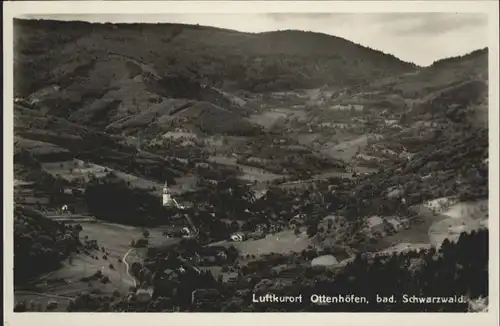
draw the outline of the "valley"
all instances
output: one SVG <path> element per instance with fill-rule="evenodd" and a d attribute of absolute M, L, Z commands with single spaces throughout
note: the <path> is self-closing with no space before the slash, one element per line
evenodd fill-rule
<path fill-rule="evenodd" d="M 310 32 L 287 31 L 251 34 L 205 27 L 173 24 L 146 25 L 71 23 L 52 21 L 16 20 L 16 81 L 14 105 L 15 285 L 16 311 L 275 311 L 273 305 L 255 307 L 247 300 L 251 293 L 278 292 L 286 294 L 320 291 L 366 291 L 367 279 L 376 284 L 374 291 L 396 291 L 397 287 L 431 294 L 437 287 L 447 295 L 458 282 L 471 301 L 487 295 L 487 279 L 488 193 L 487 48 L 421 68 L 388 55 L 339 38 Z M 287 311 L 326 311 L 330 309 L 361 309 L 357 306 L 321 307 L 287 307 Z M 368 311 L 405 311 L 402 305 L 392 307 L 372 305 Z M 458 264 L 475 278 L 472 282 L 459 272 L 450 279 Z M 380 277 L 384 273 L 402 278 L 393 286 Z M 469 306 L 449 307 L 439 309 L 462 312 Z M 216 290 L 219 300 L 202 299 Z M 304 48 L 293 46 L 297 39 L 303 40 Z M 123 39 L 137 42 L 130 47 Z M 201 292 L 199 301 L 192 293 Z"/>

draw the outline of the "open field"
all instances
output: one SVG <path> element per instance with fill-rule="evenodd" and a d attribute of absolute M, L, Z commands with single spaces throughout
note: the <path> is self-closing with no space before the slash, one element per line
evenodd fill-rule
<path fill-rule="evenodd" d="M 108 173 L 112 172 L 118 177 L 129 183 L 130 181 L 130 186 L 136 188 L 150 191 L 159 196 L 161 196 L 161 192 L 163 187 L 163 183 L 151 180 L 149 180 L 121 171 L 113 169 L 108 167 L 90 163 L 75 159 L 70 161 L 50 163 L 43 163 L 42 166 L 46 172 L 54 176 L 58 176 L 67 180 L 72 181 L 83 178 L 87 183 L 92 175 L 93 177 L 100 178 L 105 177 Z M 171 191 L 176 194 L 185 192 L 193 189 L 195 184 L 195 176 L 184 176 L 176 180 L 178 184 L 169 186 Z"/>
<path fill-rule="evenodd" d="M 312 244 L 311 239 L 305 234 L 295 235 L 292 230 L 286 230 L 275 234 L 269 234 L 264 238 L 256 240 L 250 240 L 239 242 L 224 241 L 215 243 L 210 245 L 219 245 L 228 247 L 232 245 L 239 250 L 241 255 L 253 255 L 258 256 L 274 253 L 284 254 L 291 252 L 300 252 L 308 248 L 308 246 Z"/>
<path fill-rule="evenodd" d="M 15 148 L 22 148 L 27 151 L 36 156 L 40 156 L 58 154 L 69 154 L 69 151 L 66 149 L 51 143 L 35 140 L 19 137 L 15 137 Z"/>
<path fill-rule="evenodd" d="M 26 291 L 15 291 L 14 296 L 14 300 L 17 302 L 22 301 L 26 301 L 30 307 L 30 311 L 44 311 L 49 309 L 45 308 L 52 302 L 57 302 L 57 307 L 54 308 L 53 311 L 60 312 L 66 312 L 70 301 L 73 298 L 60 295 L 56 295 Z"/>
<path fill-rule="evenodd" d="M 162 228 L 142 228 L 111 223 L 85 223 L 83 226 L 83 231 L 81 232 L 81 236 L 87 236 L 91 239 L 98 239 L 100 246 L 104 246 L 110 253 L 115 252 L 118 254 L 126 252 L 130 247 L 130 243 L 132 240 L 136 240 L 143 237 L 142 234 L 144 230 L 147 230 L 150 234 L 148 238 L 151 245 L 155 246 L 162 245 L 168 242 L 172 242 L 174 239 L 168 239 L 162 235 Z"/>
<path fill-rule="evenodd" d="M 383 255 L 385 254 L 390 255 L 394 253 L 398 253 L 397 254 L 405 252 L 415 250 L 428 249 L 432 246 L 431 245 L 427 243 L 400 243 L 380 251 L 377 253 Z"/>
<path fill-rule="evenodd" d="M 447 219 L 448 217 L 440 214 L 434 213 L 429 209 L 422 205 L 418 205 L 413 207 L 413 208 L 419 215 L 422 221 L 419 224 L 415 225 L 408 229 L 404 229 L 394 234 L 381 239 L 377 245 L 377 251 L 386 249 L 401 244 L 399 243 L 414 244 L 426 244 L 430 243 L 429 233 L 429 229 L 433 224 Z"/>
<path fill-rule="evenodd" d="M 253 181 L 260 183 L 273 180 L 284 177 L 284 175 L 280 175 L 258 168 L 246 165 L 236 163 L 236 158 L 231 157 L 219 156 L 213 156 L 209 158 L 209 161 L 224 165 L 239 167 L 241 169 L 242 175 L 239 177 L 244 180 Z"/>
<path fill-rule="evenodd" d="M 435 223 L 429 228 L 429 235 L 432 246 L 440 246 L 445 239 L 452 241 L 457 241 L 461 233 L 479 229 L 487 226 L 488 214 L 488 200 L 481 200 L 474 202 L 460 202 L 453 205 L 443 212 L 443 216 L 450 216 L 446 219 Z"/>
<path fill-rule="evenodd" d="M 247 120 L 253 123 L 261 126 L 265 129 L 269 130 L 277 123 L 281 121 L 286 122 L 290 119 L 296 119 L 299 121 L 305 121 L 307 117 L 307 113 L 299 108 L 298 109 L 278 108 L 274 108 L 276 109 L 271 109 L 255 114 L 250 115 Z"/>
<path fill-rule="evenodd" d="M 471 218 L 451 218 L 444 220 L 440 221 L 433 224 L 428 231 L 431 243 L 434 247 L 439 247 L 445 239 L 452 241 L 456 241 L 459 237 L 462 232 L 468 232 L 482 228 L 484 226 L 481 222 L 481 220 L 475 220 Z"/>
<path fill-rule="evenodd" d="M 430 246 L 439 247 L 444 240 L 456 241 L 461 232 L 469 232 L 483 227 L 487 227 L 487 220 L 488 216 L 487 207 L 488 200 L 481 200 L 474 202 L 462 202 L 456 203 L 441 212 L 434 212 L 426 205 L 420 205 L 413 207 L 422 219 L 421 223 L 406 230 L 402 230 L 395 234 L 388 236 L 381 240 L 377 246 L 384 252 L 388 250 L 400 250 L 408 247 L 413 248 L 420 248 Z"/>
<path fill-rule="evenodd" d="M 267 111 L 265 112 L 251 115 L 247 120 L 251 122 L 259 125 L 265 128 L 265 129 L 269 129 L 272 128 L 275 123 L 280 119 L 286 119 L 287 115 L 287 114 L 283 112 L 271 111 Z"/>
<path fill-rule="evenodd" d="M 82 162 L 84 161 L 74 159 L 69 161 L 60 162 L 42 163 L 43 170 L 50 174 L 54 176 L 58 176 L 69 181 L 73 181 L 80 178 L 84 178 L 86 182 L 89 180 L 91 175 L 100 178 L 106 176 L 110 170 L 105 167 L 99 165 L 88 163 Z"/>
<path fill-rule="evenodd" d="M 346 161 L 351 161 L 355 157 L 357 152 L 362 150 L 366 146 L 368 145 L 368 141 L 371 135 L 363 135 L 353 139 L 345 141 L 335 145 L 333 144 L 329 144 L 324 148 L 322 149 L 322 153 L 335 158 L 339 158 Z"/>
<path fill-rule="evenodd" d="M 483 219 L 488 217 L 488 200 L 479 200 L 472 202 L 460 202 L 453 205 L 448 208 L 443 214 L 449 216 L 453 218 L 461 218 L 468 217 L 474 219 Z"/>

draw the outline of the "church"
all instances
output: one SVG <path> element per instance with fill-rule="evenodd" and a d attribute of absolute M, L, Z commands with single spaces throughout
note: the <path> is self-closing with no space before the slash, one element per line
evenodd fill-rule
<path fill-rule="evenodd" d="M 162 201 L 164 207 L 170 207 L 175 205 L 175 204 L 171 195 L 170 191 L 168 187 L 167 183 L 166 181 L 163 188 Z"/>

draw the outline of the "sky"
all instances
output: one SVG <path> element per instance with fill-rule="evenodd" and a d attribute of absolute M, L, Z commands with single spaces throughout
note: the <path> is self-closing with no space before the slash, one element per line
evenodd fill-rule
<path fill-rule="evenodd" d="M 420 66 L 427 66 L 440 59 L 461 55 L 488 46 L 488 19 L 486 15 L 478 13 L 330 13 L 263 13 L 255 14 L 143 14 L 139 15 L 103 14 L 86 14 L 31 16 L 29 18 L 55 19 L 60 20 L 77 20 L 95 22 L 129 23 L 134 22 L 156 23 L 161 22 L 196 24 L 236 30 L 246 32 L 260 32 L 291 29 L 318 32 L 341 37 L 365 46 L 392 54 L 404 61 L 412 62 Z"/>

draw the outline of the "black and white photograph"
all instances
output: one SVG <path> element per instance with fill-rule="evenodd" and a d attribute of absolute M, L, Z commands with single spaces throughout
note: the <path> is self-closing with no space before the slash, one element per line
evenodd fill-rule
<path fill-rule="evenodd" d="M 19 14 L 12 19 L 12 64 L 12 97 L 4 108 L 12 113 L 12 153 L 3 151 L 12 158 L 12 211 L 3 215 L 12 222 L 13 275 L 13 314 L 40 312 L 165 312 L 270 312 L 487 313 L 498 299 L 491 291 L 490 230 L 498 237 L 498 224 L 489 224 L 489 211 L 499 198 L 490 198 L 491 184 L 490 147 L 498 162 L 498 147 L 490 144 L 492 129 L 498 135 L 498 106 L 492 117 L 490 85 L 499 78 L 490 74 L 491 50 L 498 56 L 498 42 L 491 49 L 491 16 L 486 12 L 391 12 L 389 5 L 386 12 L 354 12 L 168 13 L 62 13 Z"/>

